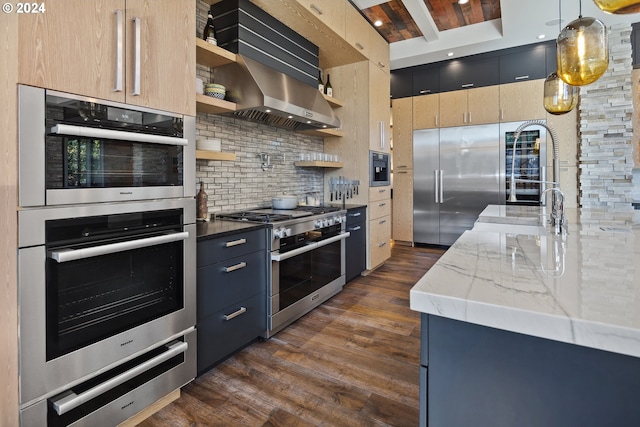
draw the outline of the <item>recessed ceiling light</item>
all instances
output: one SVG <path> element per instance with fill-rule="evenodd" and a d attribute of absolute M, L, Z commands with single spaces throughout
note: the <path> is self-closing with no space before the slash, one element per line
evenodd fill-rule
<path fill-rule="evenodd" d="M 380 20 L 376 20 L 374 23 L 375 26 L 378 27 L 382 26 L 383 24 L 384 23 Z"/>
<path fill-rule="evenodd" d="M 537 36 L 537 39 L 543 39 L 547 36 L 545 34 L 541 34 Z"/>
<path fill-rule="evenodd" d="M 448 52 L 447 55 L 449 57 L 453 56 L 455 54 L 452 52 Z"/>
<path fill-rule="evenodd" d="M 468 3 L 469 0 L 458 0 L 458 4 L 461 5 Z"/>

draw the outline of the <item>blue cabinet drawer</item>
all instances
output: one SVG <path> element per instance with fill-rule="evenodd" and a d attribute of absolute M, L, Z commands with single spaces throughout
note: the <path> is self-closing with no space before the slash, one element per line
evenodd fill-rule
<path fill-rule="evenodd" d="M 224 308 L 205 318 L 198 321 L 197 326 L 198 347 L 197 351 L 198 357 L 197 361 L 198 375 L 223 360 L 255 339 L 266 334 L 266 293 L 264 292 Z"/>
<path fill-rule="evenodd" d="M 217 238 L 199 241 L 197 245 L 197 266 L 201 267 L 245 254 L 261 250 L 266 250 L 266 229 L 260 229 L 251 231 L 237 233 Z"/>
<path fill-rule="evenodd" d="M 197 269 L 197 315 L 198 319 L 205 317 L 229 305 L 266 290 L 267 272 L 266 251 L 258 251 L 222 261 L 218 263 L 205 266 Z"/>

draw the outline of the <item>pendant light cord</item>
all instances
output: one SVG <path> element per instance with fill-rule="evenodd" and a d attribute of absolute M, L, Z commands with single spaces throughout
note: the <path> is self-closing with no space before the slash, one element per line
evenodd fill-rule
<path fill-rule="evenodd" d="M 579 18 L 582 19 L 582 0 L 579 0 Z"/>

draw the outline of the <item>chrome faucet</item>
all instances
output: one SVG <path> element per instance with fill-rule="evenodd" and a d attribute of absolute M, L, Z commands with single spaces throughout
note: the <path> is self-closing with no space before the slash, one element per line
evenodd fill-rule
<path fill-rule="evenodd" d="M 566 217 L 564 211 L 564 195 L 561 190 L 557 187 L 551 187 L 546 189 L 541 193 L 540 200 L 542 203 L 546 192 L 553 191 L 557 192 L 559 197 L 553 198 L 552 204 L 552 208 L 550 218 L 550 222 L 554 229 L 555 234 L 563 234 L 566 230 Z"/>

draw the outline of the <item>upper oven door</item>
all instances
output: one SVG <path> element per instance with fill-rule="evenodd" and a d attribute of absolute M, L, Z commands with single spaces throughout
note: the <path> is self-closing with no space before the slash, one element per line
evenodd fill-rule
<path fill-rule="evenodd" d="M 20 86 L 19 131 L 19 194 L 21 206 L 45 206 L 183 197 L 195 195 L 195 186 L 187 184 L 195 181 L 195 118 L 169 113 L 25 86 Z"/>

